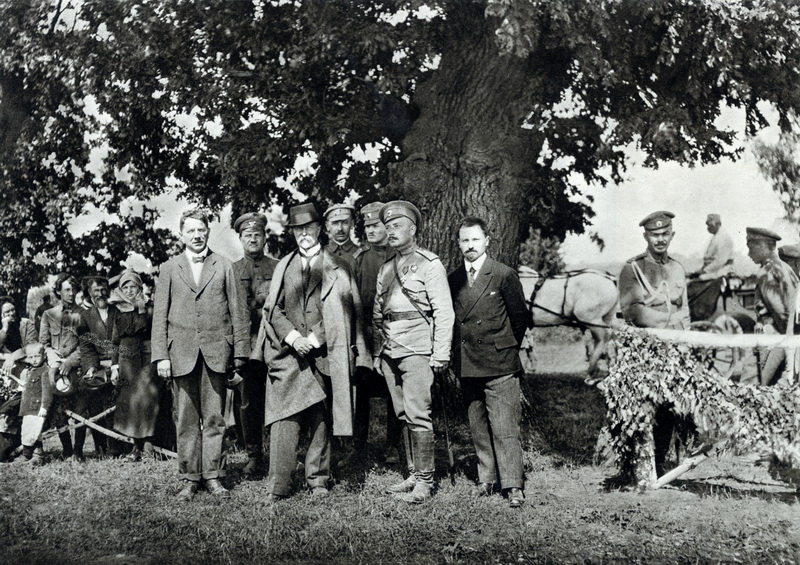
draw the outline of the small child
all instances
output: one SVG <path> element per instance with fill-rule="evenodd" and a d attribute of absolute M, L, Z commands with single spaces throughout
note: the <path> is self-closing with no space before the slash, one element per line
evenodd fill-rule
<path fill-rule="evenodd" d="M 20 406 L 20 415 L 22 419 L 22 429 L 21 436 L 23 451 L 22 456 L 24 461 L 29 461 L 34 464 L 40 464 L 43 456 L 41 437 L 46 417 L 53 401 L 53 396 L 48 377 L 48 368 L 45 363 L 44 345 L 37 343 L 26 345 L 24 363 L 28 366 L 23 372 L 21 380 L 25 383 Z"/>

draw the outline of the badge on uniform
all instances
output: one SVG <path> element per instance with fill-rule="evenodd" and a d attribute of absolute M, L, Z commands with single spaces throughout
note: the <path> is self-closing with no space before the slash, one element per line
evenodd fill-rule
<path fill-rule="evenodd" d="M 410 268 L 411 272 L 414 273 L 417 271 L 417 265 L 412 265 Z"/>

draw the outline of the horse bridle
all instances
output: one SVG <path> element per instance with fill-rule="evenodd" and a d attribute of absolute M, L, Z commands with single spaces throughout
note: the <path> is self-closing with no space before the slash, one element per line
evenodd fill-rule
<path fill-rule="evenodd" d="M 602 271 L 591 269 L 581 269 L 583 270 L 571 271 L 550 277 L 545 277 L 537 274 L 538 279 L 534 287 L 529 303 L 531 308 L 536 308 L 543 311 L 568 321 L 576 325 L 603 328 L 607 329 L 611 326 L 606 325 L 596 324 L 584 321 L 574 316 L 566 316 L 565 309 L 568 285 L 571 278 L 582 274 L 591 273 L 600 275 L 616 283 L 616 278 L 609 273 Z M 557 279 L 564 278 L 565 282 L 561 307 L 561 311 L 557 312 L 535 303 L 536 295 L 548 279 Z M 548 325 L 541 325 L 535 327 L 553 327 L 559 324 L 550 324 Z"/>

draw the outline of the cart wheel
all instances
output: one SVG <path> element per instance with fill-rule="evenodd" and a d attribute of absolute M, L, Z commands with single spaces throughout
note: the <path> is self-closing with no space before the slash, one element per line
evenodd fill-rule
<path fill-rule="evenodd" d="M 714 350 L 712 357 L 711 367 L 719 373 L 724 378 L 733 378 L 735 381 L 741 377 L 743 370 L 744 351 L 739 348 L 718 348 Z M 696 331 L 702 331 L 714 333 L 735 335 L 744 333 L 741 325 L 737 319 L 727 314 L 721 314 L 713 322 L 705 321 L 690 323 L 690 329 Z"/>

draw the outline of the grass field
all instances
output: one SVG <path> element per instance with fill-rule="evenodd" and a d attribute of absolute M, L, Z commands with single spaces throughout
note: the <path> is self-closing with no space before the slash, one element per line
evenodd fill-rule
<path fill-rule="evenodd" d="M 433 500 L 412 508 L 383 493 L 384 488 L 401 478 L 401 465 L 387 466 L 368 459 L 349 469 L 337 471 L 330 497 L 315 500 L 302 490 L 302 477 L 296 477 L 300 493 L 270 508 L 262 505 L 266 481 L 242 481 L 239 470 L 245 461 L 242 454 L 231 454 L 227 482 L 234 496 L 221 501 L 201 492 L 192 503 L 177 503 L 173 498 L 179 487 L 175 463 L 149 460 L 136 464 L 109 459 L 89 459 L 85 464 L 53 462 L 39 468 L 13 462 L 0 467 L 0 563 L 152 564 L 167 563 L 404 563 L 439 564 L 462 563 L 524 564 L 543 563 L 598 564 L 615 563 L 800 563 L 800 507 L 795 489 L 772 478 L 765 468 L 754 466 L 752 456 L 711 460 L 685 477 L 676 487 L 645 493 L 603 489 L 602 483 L 614 470 L 592 465 L 592 455 L 604 412 L 602 398 L 578 376 L 556 371 L 531 375 L 525 378 L 526 506 L 513 511 L 502 497 L 474 498 L 475 462 L 463 413 L 453 424 L 452 435 L 456 446 L 457 470 L 454 486 L 446 475 L 446 452 L 442 433 L 437 436 L 437 463 L 440 487 Z M 579 355 L 580 342 L 563 346 L 559 356 Z M 558 360 L 539 358 L 541 369 L 559 365 Z"/>

